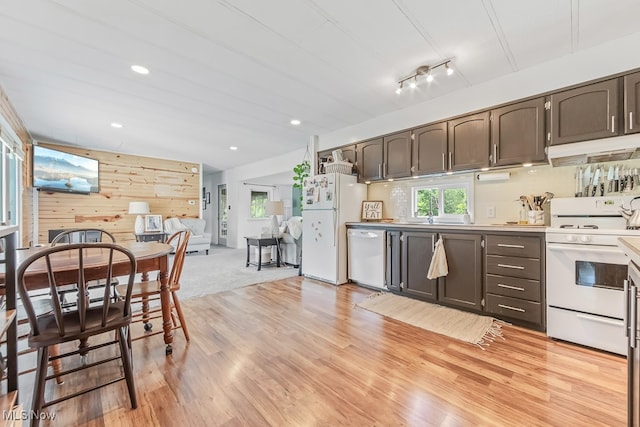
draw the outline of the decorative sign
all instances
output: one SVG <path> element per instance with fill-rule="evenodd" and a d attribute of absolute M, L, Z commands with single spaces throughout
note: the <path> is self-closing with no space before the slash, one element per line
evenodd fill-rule
<path fill-rule="evenodd" d="M 382 216 L 383 202 L 381 201 L 363 201 L 362 206 L 362 212 L 361 219 L 367 221 L 378 221 L 382 220 Z"/>

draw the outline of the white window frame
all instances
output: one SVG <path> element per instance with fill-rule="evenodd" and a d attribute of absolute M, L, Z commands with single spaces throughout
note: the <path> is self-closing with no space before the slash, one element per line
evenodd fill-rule
<path fill-rule="evenodd" d="M 249 215 L 250 219 L 256 220 L 260 220 L 267 219 L 270 217 L 266 214 L 266 210 L 264 211 L 264 215 L 262 216 L 253 216 L 252 207 L 252 200 L 253 200 L 252 196 L 254 192 L 257 193 L 264 193 L 266 196 L 265 201 L 265 205 L 271 198 L 271 196 L 270 191 L 262 189 L 251 189 L 249 192 Z"/>
<path fill-rule="evenodd" d="M 440 215 L 433 216 L 434 223 L 464 223 L 464 214 L 444 214 L 441 207 L 444 207 L 444 190 L 454 188 L 462 188 L 466 190 L 467 202 L 467 210 L 473 223 L 474 215 L 474 188 L 473 175 L 469 178 L 424 183 L 420 185 L 411 186 L 411 207 L 412 217 L 418 220 L 423 219 L 427 220 L 428 216 L 417 216 L 417 195 L 419 190 L 423 190 L 434 189 L 438 190 L 438 203 Z"/>

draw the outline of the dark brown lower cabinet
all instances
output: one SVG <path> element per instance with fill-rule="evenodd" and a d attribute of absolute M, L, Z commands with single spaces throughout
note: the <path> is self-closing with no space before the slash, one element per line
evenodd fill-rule
<path fill-rule="evenodd" d="M 403 287 L 402 291 L 408 295 L 414 296 L 420 299 L 429 300 L 436 300 L 437 296 L 437 279 L 431 280 L 427 278 L 427 274 L 433 254 L 433 248 L 437 239 L 437 233 L 421 232 L 404 232 L 402 236 L 402 283 Z"/>
<path fill-rule="evenodd" d="M 482 234 L 452 234 L 444 233 L 439 235 L 443 240 L 447 259 L 449 274 L 438 279 L 438 301 L 449 305 L 461 307 L 469 310 L 482 311 L 483 288 L 482 283 Z"/>
<path fill-rule="evenodd" d="M 385 283 L 388 289 L 394 291 L 401 291 L 401 252 L 402 254 L 400 235 L 401 237 L 401 231 L 391 230 L 386 232 L 386 242 L 387 246 L 386 251 L 386 262 Z"/>

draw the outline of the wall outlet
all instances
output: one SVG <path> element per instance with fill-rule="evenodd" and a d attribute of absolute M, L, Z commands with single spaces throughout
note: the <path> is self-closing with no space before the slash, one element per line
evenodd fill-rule
<path fill-rule="evenodd" d="M 490 206 L 486 208 L 486 214 L 487 218 L 495 218 L 495 206 Z"/>

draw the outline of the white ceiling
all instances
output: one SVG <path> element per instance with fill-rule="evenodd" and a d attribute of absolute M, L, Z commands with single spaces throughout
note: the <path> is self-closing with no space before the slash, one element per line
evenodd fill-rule
<path fill-rule="evenodd" d="M 459 0 L 453 1 L 411 0 L 127 0 L 92 1 L 82 0 L 0 0 L 0 82 L 33 137 L 103 150 L 204 163 L 207 172 L 223 170 L 305 147 L 311 136 L 330 132 L 516 71 L 639 31 L 640 2 L 636 0 Z M 439 69 L 428 89 L 395 95 L 396 82 L 422 65 L 431 65 L 452 57 L 456 72 L 449 78 Z M 152 71 L 147 77 L 131 72 L 131 64 L 142 64 Z M 297 128 L 288 123 L 295 117 L 303 122 Z M 122 130 L 110 127 L 111 121 L 124 124 Z"/>

